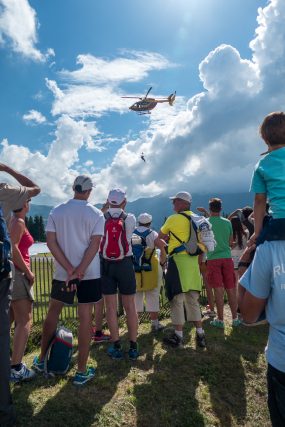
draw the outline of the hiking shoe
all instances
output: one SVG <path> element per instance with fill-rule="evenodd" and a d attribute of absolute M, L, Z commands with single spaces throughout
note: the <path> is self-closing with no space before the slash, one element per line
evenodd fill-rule
<path fill-rule="evenodd" d="M 36 375 L 35 371 L 31 369 L 28 369 L 24 363 L 22 363 L 22 366 L 20 370 L 18 371 L 15 369 L 11 368 L 10 379 L 10 381 L 16 383 L 22 381 L 28 381 L 34 378 Z"/>
<path fill-rule="evenodd" d="M 121 360 L 123 358 L 123 354 L 121 346 L 117 347 L 113 344 L 107 348 L 107 353 L 112 359 L 117 360 Z"/>
<path fill-rule="evenodd" d="M 174 348 L 183 348 L 184 346 L 183 339 L 180 337 L 174 332 L 173 334 L 168 337 L 165 337 L 163 340 L 163 341 L 165 344 L 170 346 Z"/>
<path fill-rule="evenodd" d="M 232 321 L 232 325 L 233 327 L 237 327 L 241 325 L 242 323 L 240 319 L 238 318 L 237 318 Z"/>
<path fill-rule="evenodd" d="M 86 372 L 84 373 L 80 372 L 76 372 L 76 373 L 73 380 L 73 384 L 77 386 L 83 386 L 95 376 L 95 368 L 91 367 L 87 367 Z"/>
<path fill-rule="evenodd" d="M 35 356 L 33 360 L 32 368 L 37 372 L 39 373 L 43 373 L 44 371 L 44 361 L 40 361 L 39 358 L 39 356 Z"/>
<path fill-rule="evenodd" d="M 206 343 L 205 334 L 200 334 L 196 333 L 196 340 L 197 346 L 202 347 L 200 348 L 204 348 L 206 347 Z"/>
<path fill-rule="evenodd" d="M 131 348 L 130 346 L 128 353 L 129 359 L 132 360 L 136 360 L 139 356 L 138 346 L 137 348 Z"/>
<path fill-rule="evenodd" d="M 152 324 L 151 327 L 151 331 L 155 333 L 156 332 L 160 332 L 165 328 L 163 324 L 159 323 L 156 325 Z"/>
<path fill-rule="evenodd" d="M 210 325 L 215 327 L 223 329 L 224 327 L 224 321 L 217 319 L 213 319 L 215 320 L 210 321 Z"/>
<path fill-rule="evenodd" d="M 98 335 L 96 334 L 96 330 L 94 330 L 92 336 L 92 338 L 95 343 L 99 343 L 106 342 L 110 340 L 110 336 L 109 334 L 105 334 L 102 330 L 101 333 L 102 334 Z"/>

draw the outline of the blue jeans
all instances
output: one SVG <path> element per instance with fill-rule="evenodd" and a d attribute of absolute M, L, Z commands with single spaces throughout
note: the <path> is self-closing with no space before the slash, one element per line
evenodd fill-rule
<path fill-rule="evenodd" d="M 9 312 L 11 297 L 11 278 L 0 280 L 0 356 L 0 427 L 12 426 L 15 421 L 15 415 L 9 386 L 10 376 L 10 321 Z"/>
<path fill-rule="evenodd" d="M 272 365 L 268 364 L 267 378 L 268 394 L 268 406 L 270 414 L 271 421 L 273 427 L 285 427 L 285 372 L 282 372 L 273 367 Z"/>

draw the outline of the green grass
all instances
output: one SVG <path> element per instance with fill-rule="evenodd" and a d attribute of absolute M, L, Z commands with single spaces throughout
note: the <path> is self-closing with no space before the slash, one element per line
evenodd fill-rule
<path fill-rule="evenodd" d="M 196 349 L 194 329 L 188 324 L 185 329 L 186 347 L 180 350 L 166 349 L 162 344 L 163 333 L 157 336 L 151 335 L 149 323 L 142 323 L 139 328 L 139 343 L 141 355 L 135 363 L 127 360 L 113 361 L 106 356 L 106 344 L 92 345 L 90 355 L 90 363 L 97 367 L 97 377 L 83 388 L 78 390 L 72 384 L 72 378 L 76 369 L 76 347 L 73 367 L 65 377 L 48 380 L 39 375 L 33 382 L 13 386 L 13 396 L 17 411 L 20 426 L 71 426 L 85 427 L 90 426 L 111 427 L 115 426 L 160 427 L 193 427 L 206 426 L 241 427 L 270 426 L 266 403 L 266 383 L 265 379 L 266 363 L 263 353 L 268 333 L 267 327 L 246 328 L 242 327 L 234 329 L 227 325 L 225 331 L 213 329 L 206 320 L 203 324 L 207 333 L 207 350 Z M 25 361 L 30 364 L 38 349 L 25 356 Z M 122 323 L 122 339 L 127 343 L 126 329 Z M 164 319 L 163 323 L 169 326 L 169 319 Z"/>

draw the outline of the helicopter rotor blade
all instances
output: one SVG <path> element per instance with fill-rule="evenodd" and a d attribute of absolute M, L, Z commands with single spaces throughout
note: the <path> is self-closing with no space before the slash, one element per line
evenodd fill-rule
<path fill-rule="evenodd" d="M 152 89 L 152 87 L 150 87 L 145 96 L 144 99 L 146 99 L 149 93 Z"/>
<path fill-rule="evenodd" d="M 138 99 L 142 100 L 142 98 L 141 97 L 129 96 L 123 96 L 120 98 L 127 98 Z"/>

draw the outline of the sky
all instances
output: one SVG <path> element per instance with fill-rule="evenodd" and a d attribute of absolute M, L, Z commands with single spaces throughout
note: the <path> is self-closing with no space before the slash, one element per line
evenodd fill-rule
<path fill-rule="evenodd" d="M 0 141 L 0 160 L 21 171 L 40 185 L 42 192 L 34 201 L 39 204 L 56 205 L 72 196 L 72 183 L 78 174 L 88 174 L 96 184 L 91 200 L 96 203 L 104 201 L 110 188 L 120 187 L 127 191 L 129 200 L 161 194 L 174 194 L 181 189 L 194 193 L 237 192 L 248 191 L 253 168 L 265 148 L 257 130 L 266 114 L 285 109 L 285 0 L 106 0 L 102 1 L 86 0 L 0 0 L 0 108 L 1 112 Z M 176 90 L 177 95 L 174 107 L 159 103 L 150 115 L 138 115 L 128 109 L 134 100 L 121 96 L 144 96 L 150 86 L 152 97 L 166 97 Z M 0 173 L 0 181 L 8 181 L 7 175 Z M 140 159 L 141 151 L 145 154 L 146 163 Z"/>

